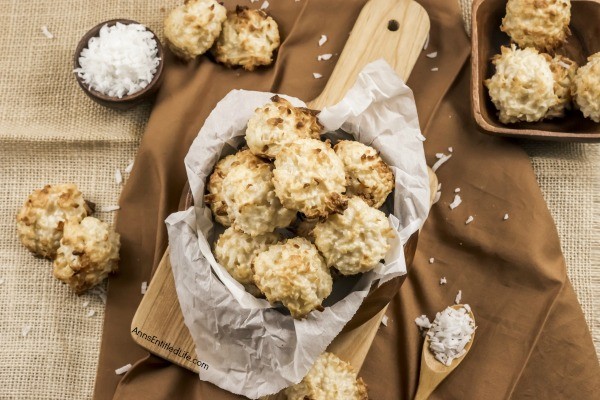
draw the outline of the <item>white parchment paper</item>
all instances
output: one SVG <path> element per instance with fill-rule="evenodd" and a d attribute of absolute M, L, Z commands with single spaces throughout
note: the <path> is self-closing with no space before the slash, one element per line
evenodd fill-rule
<path fill-rule="evenodd" d="M 276 392 L 301 380 L 313 363 L 356 312 L 372 286 L 406 273 L 403 245 L 425 220 L 429 209 L 429 183 L 414 99 L 411 91 L 384 60 L 380 60 L 365 66 L 354 86 L 339 104 L 322 110 L 319 118 L 334 139 L 350 133 L 356 139 L 379 150 L 384 161 L 392 167 L 395 175 L 395 188 L 393 200 L 388 199 L 389 220 L 398 232 L 383 263 L 372 271 L 354 279 L 346 278 L 335 284 L 332 295 L 325 302 L 324 312 L 312 312 L 304 320 L 295 320 L 280 308 L 273 307 L 266 300 L 253 297 L 217 263 L 211 251 L 215 230 L 210 211 L 203 201 L 206 180 L 219 159 L 234 152 L 243 144 L 246 124 L 255 109 L 269 101 L 272 93 L 235 90 L 226 95 L 208 117 L 185 158 L 185 163 L 195 206 L 187 210 L 170 215 L 166 221 L 169 235 L 171 261 L 178 296 L 185 322 L 194 340 L 198 357 L 208 367 L 200 370 L 200 378 L 224 389 L 253 399 Z M 284 96 L 296 106 L 306 106 L 300 100 Z"/>

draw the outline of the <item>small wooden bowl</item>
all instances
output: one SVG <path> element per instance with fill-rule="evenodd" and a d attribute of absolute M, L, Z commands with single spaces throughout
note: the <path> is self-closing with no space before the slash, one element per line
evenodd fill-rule
<path fill-rule="evenodd" d="M 164 55 L 162 46 L 156 34 L 146 27 L 147 30 L 152 33 L 157 44 L 157 54 L 160 60 L 157 70 L 151 82 L 143 89 L 131 95 L 126 95 L 121 98 L 108 96 L 88 87 L 76 73 L 74 74 L 82 90 L 93 100 L 99 104 L 111 108 L 121 110 L 127 110 L 154 96 L 161 84 L 163 77 Z M 113 26 L 117 23 L 128 24 L 140 24 L 134 20 L 120 19 L 115 19 L 100 23 L 88 31 L 81 39 L 76 48 L 74 55 L 73 64 L 74 68 L 80 68 L 79 59 L 82 50 L 87 47 L 90 39 L 99 35 L 99 31 L 104 25 Z"/>
<path fill-rule="evenodd" d="M 505 14 L 506 0 L 475 0 L 472 12 L 472 55 L 471 59 L 472 69 L 471 86 L 473 115 L 482 132 L 493 135 L 546 140 L 584 142 L 600 142 L 600 124 L 584 117 L 579 110 L 569 110 L 564 117 L 532 123 L 523 122 L 511 124 L 504 124 L 499 121 L 496 110 L 483 83 L 488 78 L 494 74 L 494 67 L 491 60 L 494 55 L 500 53 L 501 45 L 508 46 L 510 42 L 510 37 L 500 30 L 501 21 Z M 570 27 L 572 34 L 565 45 L 556 51 L 557 53 L 567 56 L 581 65 L 585 64 L 587 57 L 600 50 L 600 0 L 584 0 L 580 1 L 572 1 L 571 22 Z"/>

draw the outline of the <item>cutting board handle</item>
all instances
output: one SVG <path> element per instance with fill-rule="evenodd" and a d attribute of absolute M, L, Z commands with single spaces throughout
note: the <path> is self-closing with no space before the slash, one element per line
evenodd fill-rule
<path fill-rule="evenodd" d="M 421 51 L 429 33 L 430 23 L 429 18 L 424 8 L 412 0 L 370 0 L 363 8 L 355 24 L 333 72 L 322 93 L 315 99 L 309 103 L 310 108 L 319 109 L 337 103 L 351 87 L 355 82 L 359 72 L 369 63 L 381 58 L 385 59 L 403 79 L 407 79 Z"/>

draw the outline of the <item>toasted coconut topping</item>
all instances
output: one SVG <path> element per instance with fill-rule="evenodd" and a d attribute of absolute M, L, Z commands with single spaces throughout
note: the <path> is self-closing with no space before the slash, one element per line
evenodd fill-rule
<path fill-rule="evenodd" d="M 361 378 L 357 378 L 357 373 L 350 364 L 340 359 L 332 353 L 325 352 L 317 359 L 315 363 L 300 383 L 290 387 L 285 390 L 288 400 L 359 400 L 368 400 L 367 388 L 364 382 Z"/>
<path fill-rule="evenodd" d="M 600 52 L 598 52 L 588 58 L 588 62 L 583 66 L 578 69 L 574 80 L 573 91 L 573 95 L 577 108 L 579 108 L 585 117 L 589 118 L 598 123 L 600 122 Z"/>
<path fill-rule="evenodd" d="M 241 66 L 248 71 L 252 71 L 259 66 L 270 65 L 273 61 L 273 55 L 280 43 L 280 37 L 277 23 L 262 10 L 251 10 L 245 7 L 238 6 L 234 12 L 229 12 L 223 25 L 223 29 L 212 50 L 216 60 L 230 67 Z"/>
<path fill-rule="evenodd" d="M 293 317 L 299 319 L 303 318 L 313 310 L 322 310 L 322 301 L 331 293 L 333 281 L 329 270 L 315 246 L 306 239 L 297 237 L 298 238 L 289 239 L 284 243 L 269 246 L 267 250 L 260 253 L 253 259 L 252 266 L 254 273 L 254 281 L 256 285 L 271 303 L 281 302 L 290 312 Z"/>
<path fill-rule="evenodd" d="M 174 54 L 185 60 L 190 60 L 198 56 L 203 54 L 211 48 L 221 32 L 222 23 L 225 21 L 227 14 L 226 8 L 214 0 L 187 0 L 184 4 L 173 9 L 164 21 L 164 32 L 169 47 Z"/>
<path fill-rule="evenodd" d="M 275 190 L 284 207 L 304 213 L 309 218 L 326 217 L 330 214 L 341 212 L 346 208 L 347 201 L 344 195 L 346 178 L 343 163 L 335 153 L 328 143 L 312 139 L 299 139 L 281 150 L 275 161 L 274 180 Z"/>
<path fill-rule="evenodd" d="M 276 158 L 281 149 L 301 138 L 308 138 L 319 139 L 323 127 L 319 122 L 314 111 L 306 108 L 295 107 L 287 100 L 278 96 L 274 96 L 269 103 L 256 109 L 253 115 L 248 122 L 246 133 L 246 140 L 249 148 L 255 155 L 268 158 Z"/>
<path fill-rule="evenodd" d="M 506 7 L 506 14 L 502 21 L 501 30 L 508 34 L 514 42 L 518 44 L 520 48 L 533 47 L 540 51 L 550 51 L 562 44 L 570 34 L 569 26 L 571 15 L 571 5 L 570 0 L 508 0 Z"/>

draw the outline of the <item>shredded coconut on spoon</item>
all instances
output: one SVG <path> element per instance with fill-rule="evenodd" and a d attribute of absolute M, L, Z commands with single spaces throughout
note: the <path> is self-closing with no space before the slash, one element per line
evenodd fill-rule
<path fill-rule="evenodd" d="M 441 312 L 437 313 L 436 317 L 427 333 L 430 341 L 430 349 L 438 361 L 447 366 L 450 366 L 453 360 L 462 357 L 466 352 L 465 348 L 471 340 L 476 328 L 474 321 L 469 314 L 471 309 L 468 304 L 466 304 L 457 310 L 449 306 Z"/>
<path fill-rule="evenodd" d="M 117 23 L 113 26 L 104 25 L 100 30 L 99 35 L 90 39 L 87 47 L 82 50 L 79 59 L 80 68 L 73 70 L 89 88 L 108 96 L 120 98 L 126 95 L 131 95 L 147 87 L 154 77 L 160 62 L 157 45 L 154 35 L 142 25 Z"/>

